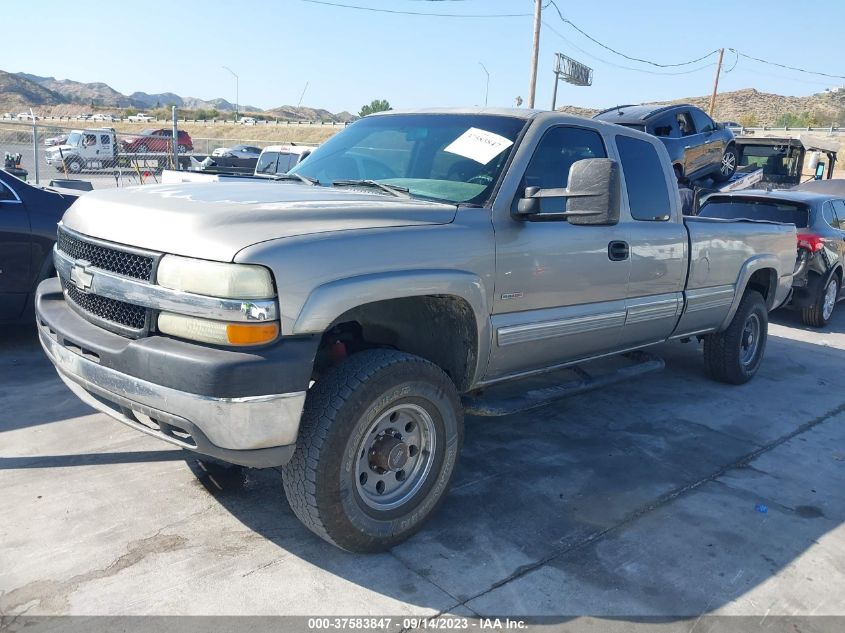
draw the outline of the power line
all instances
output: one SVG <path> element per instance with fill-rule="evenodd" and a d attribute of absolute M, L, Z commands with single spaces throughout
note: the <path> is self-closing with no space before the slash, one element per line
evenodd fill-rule
<path fill-rule="evenodd" d="M 683 62 L 666 64 L 627 55 L 601 42 L 587 33 L 571 21 L 564 17 L 560 9 L 554 0 L 550 0 L 550 4 L 554 7 L 561 21 L 570 26 L 596 44 L 613 53 L 629 60 L 648 64 L 657 67 L 676 67 L 694 64 L 700 62 L 709 57 L 719 52 L 718 48 L 696 59 Z"/>
<path fill-rule="evenodd" d="M 666 76 L 673 76 L 691 74 L 714 66 L 715 61 L 696 68 L 682 71 L 673 71 L 663 72 L 621 65 L 601 58 L 585 50 L 564 36 L 550 25 L 543 21 L 543 26 L 559 37 L 565 42 L 585 55 L 590 58 L 601 63 L 617 68 L 653 75 Z"/>
<path fill-rule="evenodd" d="M 741 52 L 735 49 L 728 49 L 740 56 L 762 63 L 802 73 L 839 79 L 845 79 L 845 76 L 831 74 L 803 69 L 791 66 L 758 58 Z"/>
<path fill-rule="evenodd" d="M 464 14 L 444 13 L 420 12 L 388 9 L 346 4 L 324 0 L 299 0 L 302 2 L 335 7 L 350 9 L 382 13 L 405 15 L 458 18 L 500 18 L 523 17 L 529 17 L 533 14 L 528 13 L 512 14 Z"/>

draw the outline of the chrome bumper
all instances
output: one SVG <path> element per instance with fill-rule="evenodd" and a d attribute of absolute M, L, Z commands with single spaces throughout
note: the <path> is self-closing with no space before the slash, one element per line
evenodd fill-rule
<path fill-rule="evenodd" d="M 39 324 L 39 338 L 46 353 L 55 366 L 60 377 L 77 396 L 92 407 L 136 429 L 174 444 L 228 461 L 251 466 L 270 466 L 284 464 L 290 457 L 295 445 L 306 392 L 301 392 L 237 398 L 217 398 L 188 393 L 133 377 L 103 366 L 60 344 L 52 330 Z"/>

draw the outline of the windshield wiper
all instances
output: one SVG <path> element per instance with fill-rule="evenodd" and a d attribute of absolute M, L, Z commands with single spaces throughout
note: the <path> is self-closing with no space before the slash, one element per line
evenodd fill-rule
<path fill-rule="evenodd" d="M 311 186 L 316 186 L 320 184 L 318 179 L 302 175 L 298 173 L 286 173 L 282 174 L 277 174 L 271 177 L 272 180 L 279 181 L 298 180 Z"/>
<path fill-rule="evenodd" d="M 369 179 L 355 180 L 336 180 L 332 182 L 332 186 L 353 186 L 377 188 L 397 197 L 404 198 L 410 198 L 410 192 L 408 188 L 390 184 L 380 183 L 374 180 Z"/>

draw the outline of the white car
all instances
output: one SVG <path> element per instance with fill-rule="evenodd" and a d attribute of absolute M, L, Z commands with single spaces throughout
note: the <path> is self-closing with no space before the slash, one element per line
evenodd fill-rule
<path fill-rule="evenodd" d="M 92 121 L 107 121 L 111 122 L 119 119 L 113 115 L 109 114 L 95 114 L 89 118 Z"/>
<path fill-rule="evenodd" d="M 151 122 L 155 118 L 147 114 L 140 113 L 138 114 L 129 116 L 127 119 L 130 122 Z"/>
<path fill-rule="evenodd" d="M 282 145 L 268 146 L 263 149 L 258 159 L 255 170 L 254 175 L 259 176 L 271 176 L 285 173 L 292 167 L 306 159 L 317 146 L 315 145 L 300 145 L 293 143 Z"/>
<path fill-rule="evenodd" d="M 255 125 L 257 124 L 257 120 L 255 118 L 251 117 L 241 117 L 238 122 L 239 123 L 243 125 Z"/>
<path fill-rule="evenodd" d="M 38 120 L 38 117 L 30 113 L 19 113 L 16 118 L 19 120 Z"/>

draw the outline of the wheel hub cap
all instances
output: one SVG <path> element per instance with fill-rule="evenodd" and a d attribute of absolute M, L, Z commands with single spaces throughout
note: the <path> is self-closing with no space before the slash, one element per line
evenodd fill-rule
<path fill-rule="evenodd" d="M 369 454 L 369 458 L 370 466 L 375 470 L 379 470 L 383 472 L 397 472 L 406 464 L 410 456 L 409 451 L 409 446 L 401 440 L 399 433 L 381 435 L 374 443 Z"/>

